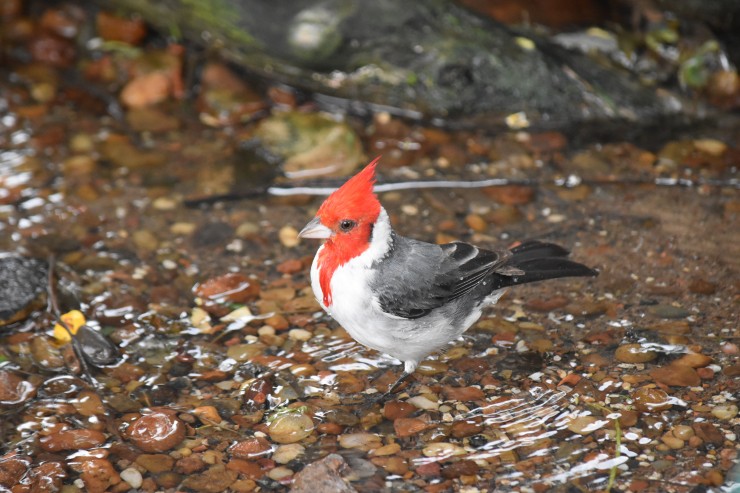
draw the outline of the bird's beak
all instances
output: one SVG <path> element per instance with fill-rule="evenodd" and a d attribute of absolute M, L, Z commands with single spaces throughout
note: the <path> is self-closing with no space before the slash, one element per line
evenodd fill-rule
<path fill-rule="evenodd" d="M 327 238 L 331 237 L 332 233 L 331 229 L 323 225 L 318 217 L 315 217 L 299 232 L 298 237 L 303 238 L 328 239 Z"/>

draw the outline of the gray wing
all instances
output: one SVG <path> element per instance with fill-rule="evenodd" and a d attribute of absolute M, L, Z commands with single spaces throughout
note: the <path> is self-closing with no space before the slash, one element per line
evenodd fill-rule
<path fill-rule="evenodd" d="M 465 296 L 480 286 L 482 282 L 494 272 L 505 269 L 503 265 L 510 255 L 508 252 L 498 252 L 483 250 L 471 245 L 459 242 L 442 245 L 434 245 L 393 235 L 394 247 L 390 255 L 375 265 L 376 273 L 373 287 L 375 292 L 381 293 L 378 298 L 381 309 L 387 313 L 399 317 L 413 319 L 422 317 L 440 306 Z M 494 290 L 492 286 L 481 293 L 481 299 Z"/>

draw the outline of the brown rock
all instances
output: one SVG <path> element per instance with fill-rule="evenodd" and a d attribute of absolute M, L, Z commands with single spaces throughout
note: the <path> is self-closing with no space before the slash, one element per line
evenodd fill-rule
<path fill-rule="evenodd" d="M 31 458 L 26 456 L 21 456 L 11 453 L 0 458 L 0 486 L 10 489 L 13 486 L 19 484 L 20 480 L 26 473 L 31 462 Z"/>
<path fill-rule="evenodd" d="M 23 403 L 35 395 L 36 387 L 28 382 L 17 374 L 10 371 L 0 370 L 0 405 L 6 406 Z"/>
<path fill-rule="evenodd" d="M 108 459 L 98 458 L 86 458 L 79 462 L 74 462 L 70 464 L 73 469 L 80 473 L 80 477 L 84 483 L 87 492 L 92 493 L 103 493 L 111 487 L 121 482 L 120 476 Z"/>
<path fill-rule="evenodd" d="M 618 361 L 626 363 L 645 363 L 653 360 L 657 357 L 657 353 L 651 350 L 645 348 L 640 344 L 625 344 L 618 347 L 615 352 L 615 357 Z"/>
<path fill-rule="evenodd" d="M 419 433 L 427 429 L 431 425 L 427 422 L 418 418 L 398 418 L 393 422 L 395 432 L 398 437 L 408 437 Z"/>
<path fill-rule="evenodd" d="M 405 402 L 393 401 L 389 401 L 385 403 L 383 410 L 383 414 L 386 419 L 393 421 L 399 418 L 403 418 L 407 417 L 416 411 L 416 407 L 410 404 Z"/>
<path fill-rule="evenodd" d="M 207 302 L 216 303 L 244 303 L 254 299 L 260 294 L 260 289 L 259 284 L 239 273 L 227 273 L 227 274 L 209 279 L 202 283 L 196 285 L 193 289 L 194 294 Z"/>
<path fill-rule="evenodd" d="M 234 458 L 230 460 L 226 465 L 227 469 L 237 472 L 251 479 L 256 480 L 264 476 L 265 472 L 258 463 L 254 461 Z"/>
<path fill-rule="evenodd" d="M 357 491 L 346 481 L 342 477 L 342 475 L 350 472 L 350 468 L 341 456 L 337 454 L 330 454 L 324 458 L 308 465 L 301 471 L 294 476 L 293 484 L 290 493 L 315 493 L 319 492 L 344 493 L 356 493 Z"/>
<path fill-rule="evenodd" d="M 243 441 L 239 441 L 230 447 L 229 451 L 233 457 L 244 459 L 254 459 L 268 454 L 272 452 L 271 444 L 264 438 L 260 437 L 253 437 Z"/>
<path fill-rule="evenodd" d="M 194 454 L 187 457 L 183 457 L 177 461 L 174 467 L 175 472 L 185 475 L 191 475 L 206 468 L 206 464 L 203 460 L 201 454 Z"/>
<path fill-rule="evenodd" d="M 720 429 L 716 427 L 710 422 L 700 422 L 692 424 L 692 427 L 697 436 L 705 442 L 710 443 L 716 446 L 720 446 L 724 441 L 724 436 Z"/>
<path fill-rule="evenodd" d="M 57 452 L 65 450 L 71 450 L 90 449 L 102 445 L 106 440 L 106 435 L 100 431 L 85 429 L 77 429 L 75 430 L 63 430 L 40 438 L 39 443 L 42 449 L 49 452 Z"/>
<path fill-rule="evenodd" d="M 67 471 L 65 466 L 60 462 L 53 461 L 46 462 L 32 469 L 30 474 L 31 482 L 31 493 L 43 493 L 61 490 L 64 481 L 67 477 Z"/>
<path fill-rule="evenodd" d="M 710 295 L 715 294 L 717 289 L 717 285 L 704 279 L 698 278 L 692 281 L 689 285 L 689 290 L 694 293 L 706 295 Z"/>
<path fill-rule="evenodd" d="M 453 479 L 462 476 L 469 476 L 477 474 L 479 470 L 479 466 L 472 460 L 460 460 L 444 467 L 441 472 L 442 476 L 448 479 Z"/>
<path fill-rule="evenodd" d="M 438 462 L 427 462 L 422 464 L 415 468 L 416 473 L 421 476 L 434 477 L 440 477 L 440 466 Z"/>
<path fill-rule="evenodd" d="M 147 33 L 145 24 L 143 20 L 139 18 L 129 19 L 122 18 L 105 12 L 99 12 L 97 15 L 97 30 L 101 38 L 107 41 L 117 41 L 133 45 L 139 44 Z"/>
<path fill-rule="evenodd" d="M 712 358 L 706 355 L 698 353 L 690 353 L 683 356 L 679 359 L 673 362 L 672 364 L 679 365 L 688 366 L 692 368 L 702 368 L 707 366 L 713 362 Z"/>
<path fill-rule="evenodd" d="M 689 366 L 686 366 L 673 363 L 665 367 L 657 368 L 650 371 L 650 376 L 660 383 L 671 386 L 698 386 L 701 382 L 701 380 L 695 369 Z"/>
<path fill-rule="evenodd" d="M 649 387 L 642 387 L 634 391 L 632 395 L 635 408 L 639 411 L 644 412 L 659 412 L 670 408 L 672 404 L 667 393 L 660 389 Z"/>
<path fill-rule="evenodd" d="M 160 72 L 152 72 L 139 75 L 126 84 L 120 94 L 120 99 L 125 106 L 132 108 L 141 108 L 153 105 L 162 102 L 168 98 L 172 90 L 171 82 L 167 74 Z"/>
<path fill-rule="evenodd" d="M 144 468 L 151 473 L 159 473 L 172 470 L 175 463 L 175 459 L 167 454 L 141 454 L 135 461 L 138 465 Z"/>
<path fill-rule="evenodd" d="M 471 401 L 482 400 L 486 397 L 481 389 L 476 387 L 464 387 L 446 386 L 441 390 L 447 400 L 464 401 Z"/>
<path fill-rule="evenodd" d="M 521 205 L 529 203 L 533 200 L 535 193 L 534 188 L 526 186 L 514 185 L 508 186 L 483 188 L 483 192 L 496 202 L 506 205 Z"/>
<path fill-rule="evenodd" d="M 185 437 L 186 431 L 184 423 L 175 416 L 173 411 L 157 411 L 144 415 L 132 424 L 129 427 L 125 432 L 125 437 L 143 451 L 148 452 L 164 452 L 173 448 L 181 443 Z"/>
<path fill-rule="evenodd" d="M 222 464 L 216 464 L 203 473 L 186 477 L 182 484 L 185 487 L 196 491 L 208 493 L 220 493 L 228 489 L 238 478 L 238 472 L 227 468 Z"/>
<path fill-rule="evenodd" d="M 458 421 L 453 424 L 451 428 L 451 435 L 457 438 L 461 438 L 474 435 L 480 433 L 484 427 L 481 424 L 473 421 Z"/>

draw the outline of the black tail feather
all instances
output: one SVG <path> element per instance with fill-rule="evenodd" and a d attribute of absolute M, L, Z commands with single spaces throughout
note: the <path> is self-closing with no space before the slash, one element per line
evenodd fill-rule
<path fill-rule="evenodd" d="M 532 241 L 527 241 L 510 250 L 513 255 L 514 253 L 513 262 L 514 263 L 520 262 L 532 259 L 555 257 L 564 257 L 568 256 L 570 252 L 561 246 L 554 244 L 531 240 Z"/>
<path fill-rule="evenodd" d="M 597 276 L 598 272 L 584 265 L 565 258 L 569 253 L 566 249 L 554 244 L 535 241 L 528 241 L 516 247 L 511 250 L 512 256 L 507 263 L 507 267 L 512 267 L 524 272 L 519 275 L 511 275 L 497 274 L 499 287 L 504 287 L 564 277 L 590 277 Z"/>

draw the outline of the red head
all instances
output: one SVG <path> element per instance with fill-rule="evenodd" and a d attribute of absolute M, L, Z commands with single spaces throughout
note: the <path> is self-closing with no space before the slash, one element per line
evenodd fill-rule
<path fill-rule="evenodd" d="M 301 232 L 299 236 L 309 238 L 321 238 L 327 240 L 319 258 L 321 284 L 325 306 L 331 304 L 330 280 L 335 270 L 363 252 L 369 247 L 373 228 L 381 210 L 381 205 L 373 191 L 375 180 L 375 169 L 380 157 L 378 157 L 329 196 L 320 207 L 314 219 Z"/>

